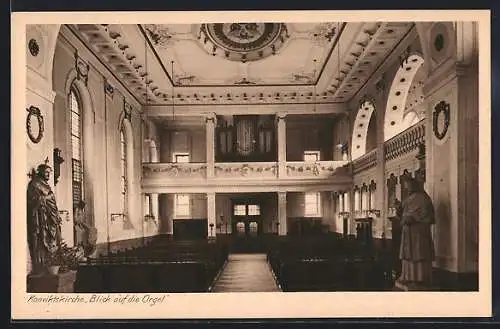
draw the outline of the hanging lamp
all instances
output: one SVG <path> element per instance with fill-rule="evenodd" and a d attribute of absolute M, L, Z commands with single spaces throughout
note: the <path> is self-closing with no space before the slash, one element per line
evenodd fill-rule
<path fill-rule="evenodd" d="M 174 62 L 172 59 L 171 63 L 172 81 L 172 120 L 175 120 L 175 85 L 174 68 Z"/>
<path fill-rule="evenodd" d="M 313 62 L 314 67 L 313 72 L 313 93 L 314 91 L 313 98 L 313 112 L 316 112 L 316 97 L 317 93 L 316 90 L 317 86 L 316 75 L 316 59 L 314 59 Z"/>

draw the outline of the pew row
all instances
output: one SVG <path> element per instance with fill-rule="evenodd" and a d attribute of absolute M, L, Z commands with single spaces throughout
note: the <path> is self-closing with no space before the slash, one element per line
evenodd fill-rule
<path fill-rule="evenodd" d="M 89 293 L 94 292 L 99 293 L 154 292 L 206 292 L 227 259 L 228 254 L 226 245 L 213 243 L 187 242 L 171 242 L 152 243 L 147 246 L 115 253 L 94 259 L 88 259 L 85 263 L 79 264 L 75 286 L 75 292 Z"/>

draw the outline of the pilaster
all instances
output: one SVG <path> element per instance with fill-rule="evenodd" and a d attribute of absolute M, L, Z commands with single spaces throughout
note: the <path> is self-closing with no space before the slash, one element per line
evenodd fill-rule
<path fill-rule="evenodd" d="M 215 197 L 215 193 L 211 192 L 212 193 L 207 193 L 207 222 L 208 228 L 207 226 L 208 237 L 211 239 L 216 238 L 216 212 Z"/>
<path fill-rule="evenodd" d="M 276 116 L 277 120 L 277 130 L 278 152 L 278 177 L 286 177 L 286 114 L 282 113 L 278 113 Z"/>
<path fill-rule="evenodd" d="M 206 171 L 207 173 L 207 177 L 214 177 L 215 168 L 215 136 L 216 118 L 215 113 L 212 113 L 206 117 L 206 163 L 207 167 Z"/>
<path fill-rule="evenodd" d="M 279 222 L 278 234 L 281 236 L 286 236 L 287 234 L 287 196 L 286 192 L 278 192 L 278 224 Z"/>

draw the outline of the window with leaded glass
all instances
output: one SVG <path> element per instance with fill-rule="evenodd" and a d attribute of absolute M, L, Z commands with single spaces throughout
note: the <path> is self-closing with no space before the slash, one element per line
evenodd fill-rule
<path fill-rule="evenodd" d="M 319 217 L 320 215 L 320 194 L 319 192 L 315 192 L 313 193 L 306 193 L 305 196 L 305 216 L 308 217 Z"/>
<path fill-rule="evenodd" d="M 76 92 L 72 87 L 69 96 L 69 103 L 71 118 L 71 143 L 72 185 L 72 197 L 74 206 L 83 200 L 83 164 L 82 157 L 83 159 L 82 144 L 82 116 L 80 103 Z"/>
<path fill-rule="evenodd" d="M 175 218 L 188 218 L 191 216 L 191 212 L 190 195 L 186 194 L 177 194 L 175 197 L 175 206 L 174 208 Z"/>

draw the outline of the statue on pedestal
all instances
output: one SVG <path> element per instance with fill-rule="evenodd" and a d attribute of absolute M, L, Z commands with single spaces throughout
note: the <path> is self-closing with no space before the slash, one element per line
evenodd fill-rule
<path fill-rule="evenodd" d="M 400 258 L 402 262 L 401 275 L 398 280 L 398 283 L 408 287 L 409 290 L 424 290 L 431 287 L 432 281 L 432 262 L 435 256 L 431 232 L 431 225 L 435 224 L 434 209 L 431 199 L 419 183 L 410 177 L 402 181 L 409 193 L 408 197 L 403 201 L 401 216 L 401 235 Z"/>
<path fill-rule="evenodd" d="M 33 172 L 27 190 L 27 223 L 28 243 L 33 274 L 43 273 L 47 266 L 47 260 L 61 247 L 61 220 L 56 202 L 55 196 L 49 184 L 50 176 L 52 172 L 52 168 L 47 163 L 38 165 L 36 172 Z"/>

